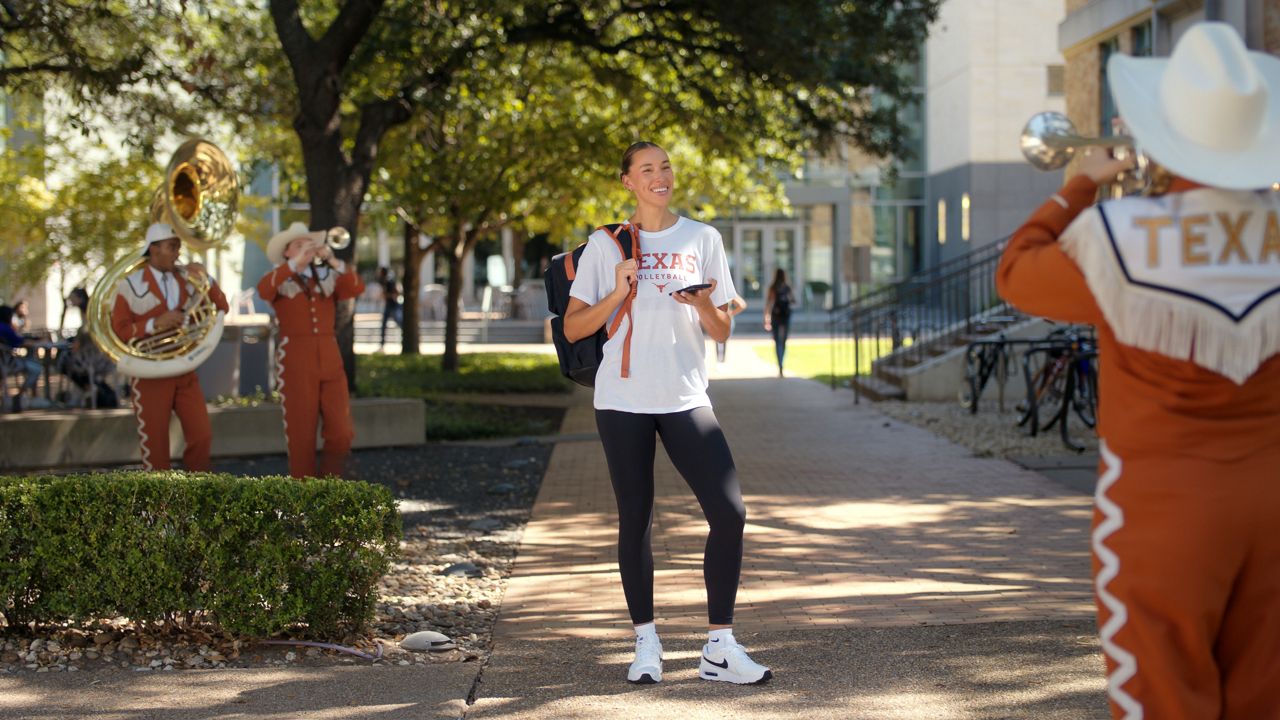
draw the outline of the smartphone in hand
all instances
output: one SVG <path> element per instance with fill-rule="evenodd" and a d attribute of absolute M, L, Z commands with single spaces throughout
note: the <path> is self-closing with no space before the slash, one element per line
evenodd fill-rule
<path fill-rule="evenodd" d="M 669 293 L 671 296 L 678 292 L 682 293 L 687 292 L 692 292 L 709 288 L 711 287 L 711 283 L 703 283 L 689 286 Z"/>

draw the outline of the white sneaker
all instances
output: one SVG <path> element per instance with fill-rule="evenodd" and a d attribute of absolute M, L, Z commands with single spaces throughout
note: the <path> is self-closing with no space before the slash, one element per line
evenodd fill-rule
<path fill-rule="evenodd" d="M 732 639 L 721 643 L 707 643 L 703 648 L 699 673 L 700 679 L 730 682 L 736 684 L 759 684 L 769 681 L 773 676 L 770 669 L 751 660 L 744 647 Z"/>
<path fill-rule="evenodd" d="M 656 636 L 649 637 L 642 635 L 636 637 L 636 653 L 635 658 L 628 671 L 627 678 L 629 682 L 639 684 L 654 684 L 660 682 L 662 678 L 662 646 Z"/>

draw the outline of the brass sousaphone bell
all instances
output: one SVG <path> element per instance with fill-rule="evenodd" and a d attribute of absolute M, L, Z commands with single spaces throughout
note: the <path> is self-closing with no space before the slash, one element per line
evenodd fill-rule
<path fill-rule="evenodd" d="M 184 307 L 185 318 L 181 327 L 144 338 L 124 342 L 112 329 L 110 314 L 118 286 L 126 277 L 147 264 L 147 258 L 130 253 L 111 266 L 95 287 L 89 302 L 86 325 L 95 342 L 116 364 L 121 373 L 138 378 L 172 377 L 196 368 L 210 356 L 221 338 L 224 313 L 218 310 L 209 295 L 212 284 L 207 276 L 179 271 L 195 290 Z M 157 189 L 151 205 L 151 222 L 169 223 L 185 246 L 196 251 L 204 251 L 218 246 L 234 230 L 239 194 L 238 178 L 227 156 L 215 145 L 203 139 L 191 139 L 181 145 L 169 161 L 163 184 Z"/>

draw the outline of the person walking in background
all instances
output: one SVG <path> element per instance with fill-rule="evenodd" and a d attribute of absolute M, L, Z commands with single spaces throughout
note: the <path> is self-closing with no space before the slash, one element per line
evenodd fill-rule
<path fill-rule="evenodd" d="M 740 297 L 735 296 L 730 300 L 728 308 L 726 310 L 730 317 L 730 331 L 729 336 L 722 342 L 716 342 L 717 360 L 718 363 L 724 363 L 726 359 L 727 343 L 729 338 L 731 338 L 736 325 L 736 316 L 743 312 L 747 307 L 746 301 Z"/>
<path fill-rule="evenodd" d="M 764 313 L 764 330 L 772 333 L 775 343 L 779 378 L 784 377 L 784 362 L 793 302 L 794 298 L 792 290 L 788 283 L 785 271 L 778 267 L 773 281 L 768 289 Z"/>
<path fill-rule="evenodd" d="M 1167 59 L 1112 55 L 1105 69 L 1116 107 L 1135 142 L 1161 171 L 1149 177 L 1168 180 L 1162 195 L 1093 202 L 1098 189 L 1131 167 L 1134 159 L 1117 160 L 1096 149 L 1085 152 L 1076 174 L 1011 236 L 996 274 L 1001 296 L 1028 314 L 1098 327 L 1100 474 L 1096 490 L 1092 550 L 1101 646 L 1106 656 L 1111 710 L 1115 719 L 1280 719 L 1280 534 L 1274 530 L 1280 507 L 1280 194 L 1270 189 L 1280 177 L 1280 59 L 1248 50 L 1233 27 L 1210 21 L 1188 28 Z"/>
<path fill-rule="evenodd" d="M 342 476 L 355 435 L 346 377 L 335 334 L 336 301 L 357 297 L 365 287 L 352 267 L 335 257 L 325 241 L 326 231 L 310 231 L 303 223 L 295 222 L 268 242 L 266 256 L 276 266 L 262 277 L 257 286 L 258 293 L 275 311 L 280 337 L 277 347 L 278 391 L 281 395 L 290 474 L 296 478 L 317 476 L 316 437 L 321 421 L 324 442 L 319 467 L 320 476 Z"/>
<path fill-rule="evenodd" d="M 379 266 L 377 274 L 377 280 L 383 294 L 384 306 L 381 322 L 381 333 L 379 351 L 385 346 L 388 321 L 392 319 L 403 332 L 403 313 L 399 285 L 393 273 L 385 266 Z"/>
<path fill-rule="evenodd" d="M 603 227 L 591 234 L 572 283 L 564 326 L 566 338 L 575 343 L 607 326 L 611 328 L 595 378 L 594 408 L 619 513 L 618 558 L 624 593 L 636 636 L 636 653 L 626 677 L 632 683 L 656 683 L 662 680 L 662 648 L 654 621 L 652 530 L 656 439 L 660 437 L 672 462 L 693 491 L 710 525 L 703 563 L 709 626 L 698 673 L 702 679 L 750 685 L 771 679 L 771 670 L 753 661 L 733 636 L 734 612 L 742 565 L 745 509 L 731 452 L 708 398 L 704 332 L 718 342 L 727 340 L 730 330 L 729 306 L 736 294 L 720 234 L 711 226 L 673 214 L 668 208 L 674 187 L 674 173 L 666 152 L 651 142 L 636 142 L 625 151 L 621 164 L 621 184 L 636 197 L 637 212 L 615 233 Z M 624 259 L 622 242 L 632 245 L 632 259 Z"/>

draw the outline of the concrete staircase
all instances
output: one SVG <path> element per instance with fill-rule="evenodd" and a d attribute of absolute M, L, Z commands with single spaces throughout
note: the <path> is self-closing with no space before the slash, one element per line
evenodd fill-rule
<path fill-rule="evenodd" d="M 872 374 L 855 376 L 854 381 L 861 396 L 875 401 L 888 400 L 953 400 L 964 375 L 964 353 L 971 342 L 1003 333 L 1011 337 L 1038 331 L 1043 322 L 1014 311 L 998 314 L 986 314 L 972 318 L 965 332 L 940 337 L 926 343 L 923 348 L 910 348 L 915 352 L 907 352 L 908 348 L 901 348 L 872 362 Z"/>

